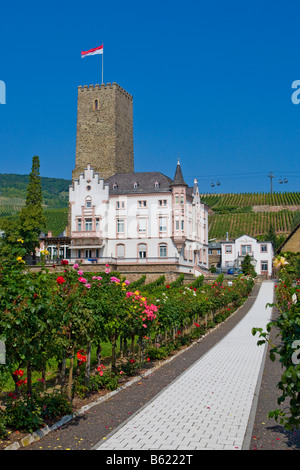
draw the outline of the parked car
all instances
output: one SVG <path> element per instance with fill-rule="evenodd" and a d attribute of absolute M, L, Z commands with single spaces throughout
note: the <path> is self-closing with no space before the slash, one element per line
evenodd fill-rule
<path fill-rule="evenodd" d="M 242 270 L 239 268 L 230 268 L 229 270 L 228 268 L 227 274 L 233 275 L 237 275 L 242 274 Z"/>

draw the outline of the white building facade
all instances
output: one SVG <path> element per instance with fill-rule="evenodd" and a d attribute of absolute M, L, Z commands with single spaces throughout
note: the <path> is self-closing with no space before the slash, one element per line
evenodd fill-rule
<path fill-rule="evenodd" d="M 73 183 L 69 190 L 70 214 L 71 260 L 86 263 L 93 263 L 113 260 L 116 264 L 173 263 L 181 267 L 181 271 L 199 274 L 201 268 L 208 269 L 208 209 L 200 200 L 198 185 L 195 179 L 193 187 L 189 187 L 184 181 L 179 160 L 173 180 L 159 172 L 153 172 L 117 174 L 105 180 L 88 165 L 84 172 Z"/>
<path fill-rule="evenodd" d="M 244 235 L 232 241 L 225 241 L 221 242 L 221 250 L 222 270 L 226 270 L 233 267 L 236 268 L 240 268 L 244 257 L 248 254 L 251 258 L 254 269 L 258 275 L 266 275 L 271 276 L 272 272 L 272 262 L 274 254 L 273 246 L 271 242 L 261 242 L 254 238 L 247 235 Z"/>

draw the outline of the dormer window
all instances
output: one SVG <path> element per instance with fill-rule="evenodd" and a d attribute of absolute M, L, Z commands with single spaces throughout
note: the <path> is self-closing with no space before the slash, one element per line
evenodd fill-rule
<path fill-rule="evenodd" d="M 113 190 L 117 190 L 118 188 L 118 187 L 117 183 L 114 183 L 113 186 Z"/>
<path fill-rule="evenodd" d="M 156 181 L 154 185 L 156 187 L 154 188 L 159 188 L 160 184 L 159 181 Z"/>
<path fill-rule="evenodd" d="M 137 189 L 139 185 L 138 182 L 135 182 L 133 186 L 135 188 L 133 189 Z"/>

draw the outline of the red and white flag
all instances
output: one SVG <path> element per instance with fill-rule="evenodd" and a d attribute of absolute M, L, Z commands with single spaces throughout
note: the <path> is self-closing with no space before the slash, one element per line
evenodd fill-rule
<path fill-rule="evenodd" d="M 99 54 L 103 54 L 103 43 L 101 46 L 91 49 L 87 51 L 82 51 L 81 54 L 81 58 L 82 58 L 93 55 Z"/>

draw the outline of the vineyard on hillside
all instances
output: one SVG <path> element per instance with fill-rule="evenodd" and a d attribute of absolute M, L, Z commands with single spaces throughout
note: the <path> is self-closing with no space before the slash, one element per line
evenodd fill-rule
<path fill-rule="evenodd" d="M 20 211 L 23 206 L 7 205 L 0 205 L 0 218 L 4 217 L 8 217 Z"/>
<path fill-rule="evenodd" d="M 209 216 L 209 238 L 225 239 L 227 231 L 230 239 L 236 238 L 244 234 L 246 234 L 255 238 L 266 234 L 272 225 L 276 234 L 287 235 L 291 230 L 293 220 L 297 215 L 300 216 L 300 210 L 294 212 L 290 211 L 270 212 L 262 212 L 215 214 Z"/>
<path fill-rule="evenodd" d="M 228 233 L 229 238 L 232 239 L 245 234 L 255 237 L 263 237 L 269 230 L 271 226 L 277 235 L 288 235 L 295 225 L 300 219 L 300 192 L 291 192 L 289 193 L 254 193 L 232 194 L 206 194 L 201 197 L 202 202 L 209 206 L 211 210 L 209 214 L 209 238 L 224 239 Z M 270 209 L 261 206 L 270 206 Z"/>
<path fill-rule="evenodd" d="M 201 197 L 202 202 L 206 204 L 214 210 L 224 207 L 231 207 L 240 208 L 248 206 L 250 207 L 263 205 L 278 206 L 300 206 L 300 192 L 274 192 L 273 194 L 269 193 L 248 193 L 208 194 L 203 194 Z"/>

